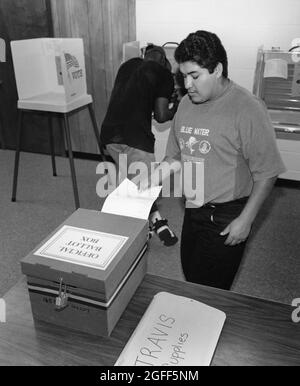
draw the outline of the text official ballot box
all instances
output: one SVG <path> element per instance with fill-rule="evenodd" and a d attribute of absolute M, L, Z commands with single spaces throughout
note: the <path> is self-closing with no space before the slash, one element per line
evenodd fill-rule
<path fill-rule="evenodd" d="M 83 99 L 86 99 L 86 104 L 91 103 L 91 96 L 87 94 L 86 73 L 83 40 L 79 38 L 40 38 L 24 40 L 12 41 L 11 46 L 18 93 L 19 98 L 18 107 L 39 110 L 51 111 L 51 106 L 56 106 L 55 111 L 58 111 L 59 106 L 68 105 L 69 109 L 74 109 L 77 107 L 76 103 L 81 106 Z"/>
<path fill-rule="evenodd" d="M 148 220 L 115 215 L 88 210 L 78 209 L 54 232 L 26 257 L 21 261 L 22 271 L 27 277 L 27 281 L 33 316 L 37 319 L 65 327 L 101 336 L 109 336 L 146 273 L 146 258 L 144 254 L 146 249 L 148 234 Z"/>

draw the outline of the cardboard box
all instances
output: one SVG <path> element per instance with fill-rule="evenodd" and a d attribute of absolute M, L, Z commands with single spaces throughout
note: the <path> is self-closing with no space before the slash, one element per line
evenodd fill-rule
<path fill-rule="evenodd" d="M 33 39 L 14 41 L 11 42 L 12 55 L 19 99 L 18 107 L 25 107 L 30 104 L 32 109 L 38 109 L 51 110 L 52 105 L 56 106 L 69 104 L 76 107 L 76 101 L 86 99 L 89 104 L 91 97 L 87 94 L 86 73 L 83 40 L 76 38 L 66 38 L 62 39 L 48 38 L 40 38 L 38 39 Z"/>
<path fill-rule="evenodd" d="M 144 255 L 148 234 L 148 224 L 146 220 L 108 214 L 95 211 L 79 209 L 72 215 L 34 250 L 21 261 L 22 271 L 27 277 L 28 286 L 33 314 L 34 318 L 66 327 L 102 336 L 108 336 L 111 332 L 146 273 L 146 259 Z M 68 297 L 65 306 L 60 307 L 58 302 L 60 285 L 62 290 L 62 296 L 65 290 Z"/>

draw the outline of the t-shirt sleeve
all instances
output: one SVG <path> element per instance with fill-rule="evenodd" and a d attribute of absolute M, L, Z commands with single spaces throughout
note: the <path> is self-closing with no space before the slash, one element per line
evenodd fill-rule
<path fill-rule="evenodd" d="M 254 181 L 257 181 L 277 176 L 286 171 L 277 146 L 275 132 L 267 110 L 261 102 L 257 100 L 249 104 L 241 113 L 238 122 L 239 131 L 241 140 L 241 148 L 243 155 L 247 161 Z"/>
<path fill-rule="evenodd" d="M 174 159 L 179 160 L 181 159 L 181 152 L 180 147 L 176 134 L 176 126 L 177 122 L 176 121 L 176 114 L 174 118 L 175 119 L 173 119 L 169 135 L 166 150 L 166 156 Z"/>

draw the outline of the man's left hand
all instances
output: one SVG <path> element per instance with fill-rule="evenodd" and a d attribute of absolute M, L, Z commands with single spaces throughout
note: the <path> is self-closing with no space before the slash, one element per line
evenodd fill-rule
<path fill-rule="evenodd" d="M 224 244 L 230 246 L 234 246 L 243 242 L 248 238 L 251 228 L 251 224 L 248 223 L 243 220 L 239 217 L 238 217 L 229 224 L 220 234 L 222 236 L 228 235 L 228 236 Z"/>

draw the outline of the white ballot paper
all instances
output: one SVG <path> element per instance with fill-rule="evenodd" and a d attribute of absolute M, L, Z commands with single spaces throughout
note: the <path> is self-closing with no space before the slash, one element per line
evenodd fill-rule
<path fill-rule="evenodd" d="M 158 197 L 162 188 L 163 187 L 152 187 L 142 192 L 139 191 L 137 185 L 128 179 L 125 179 L 106 199 L 101 212 L 118 215 L 138 218 L 143 219 L 148 219 L 152 205 Z"/>
<path fill-rule="evenodd" d="M 114 366 L 164 366 L 168 365 L 173 366 L 209 366 L 213 357 L 218 342 L 226 317 L 225 313 L 221 311 L 189 298 L 175 295 L 165 292 L 160 292 L 155 296 L 122 352 Z"/>

